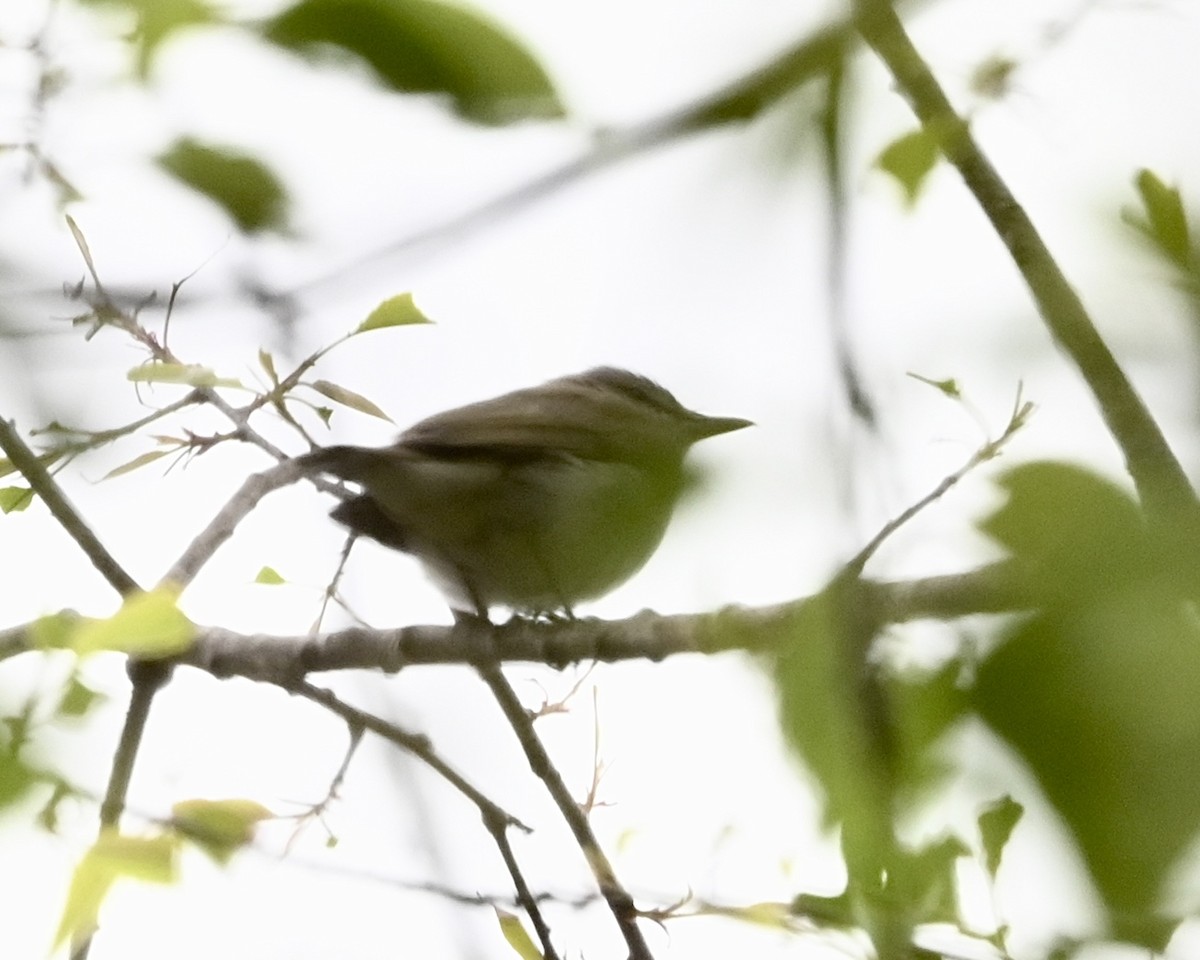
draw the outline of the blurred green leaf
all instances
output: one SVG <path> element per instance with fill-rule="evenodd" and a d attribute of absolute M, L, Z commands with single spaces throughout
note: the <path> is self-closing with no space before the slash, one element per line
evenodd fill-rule
<path fill-rule="evenodd" d="M 931 748 L 964 714 L 967 703 L 967 693 L 959 683 L 963 664 L 953 659 L 934 672 L 919 671 L 914 669 L 888 672 L 884 679 L 889 725 L 888 741 L 891 754 L 890 760 L 898 786 L 902 786 L 916 796 L 935 783 L 943 768 L 943 762 Z"/>
<path fill-rule="evenodd" d="M 1142 211 L 1125 211 L 1124 219 L 1146 236 L 1161 253 L 1176 266 L 1185 269 L 1192 268 L 1192 249 L 1187 218 L 1180 192 L 1177 187 L 1168 187 L 1158 176 L 1148 169 L 1141 169 L 1134 180 L 1142 203 Z"/>
<path fill-rule="evenodd" d="M 788 625 L 774 663 L 774 677 L 780 700 L 780 717 L 785 738 L 820 783 L 826 824 L 840 824 L 842 848 L 848 874 L 848 895 L 854 905 L 858 923 L 865 928 L 880 956 L 887 956 L 910 940 L 909 912 L 897 906 L 890 889 L 900 855 L 894 835 L 895 776 L 891 764 L 891 731 L 885 695 L 866 656 L 877 625 L 862 621 L 863 608 L 855 591 L 856 583 L 837 580 L 819 596 L 803 605 Z"/>
<path fill-rule="evenodd" d="M 380 303 L 352 333 L 357 334 L 383 328 L 416 324 L 427 324 L 432 322 L 416 306 L 412 294 L 407 292 L 392 297 Z"/>
<path fill-rule="evenodd" d="M 30 643 L 33 648 L 44 650 L 69 648 L 74 633 L 81 620 L 80 616 L 72 611 L 62 611 L 42 616 L 32 623 L 30 631 Z"/>
<path fill-rule="evenodd" d="M 794 898 L 791 904 L 791 910 L 794 915 L 811 920 L 821 926 L 852 928 L 855 924 L 856 911 L 850 897 L 845 893 L 832 897 L 806 893 L 801 893 Z"/>
<path fill-rule="evenodd" d="M 403 93 L 445 94 L 462 117 L 475 122 L 498 125 L 529 119 L 550 119 L 564 116 L 563 108 L 545 71 L 519 43 L 485 17 L 460 7 L 431 0 L 301 0 L 267 23 L 264 35 L 274 43 L 311 56 L 325 47 L 335 47 L 353 54 L 371 66 L 382 83 Z"/>
<path fill-rule="evenodd" d="M 157 450 L 144 453 L 121 465 L 107 472 L 100 480 L 106 480 L 130 473 L 169 454 L 172 451 L 162 450 Z"/>
<path fill-rule="evenodd" d="M 945 835 L 917 850 L 905 850 L 893 869 L 890 884 L 893 898 L 913 914 L 914 922 L 920 924 L 943 923 L 957 925 L 960 921 L 957 904 L 957 861 L 971 852 L 959 838 Z"/>
<path fill-rule="evenodd" d="M 197 364 L 187 364 L 155 362 L 143 364 L 130 370 L 127 374 L 127 379 L 133 382 L 180 384 L 198 387 L 224 387 L 246 389 L 237 378 L 221 378 L 210 368 Z"/>
<path fill-rule="evenodd" d="M 119 611 L 108 619 L 83 621 L 76 627 L 70 642 L 73 649 L 82 654 L 106 650 L 122 652 L 144 658 L 168 657 L 187 649 L 195 636 L 195 627 L 176 605 L 178 591 L 170 587 L 161 587 L 148 592 L 135 594 L 125 599 Z"/>
<path fill-rule="evenodd" d="M 81 0 L 94 6 L 123 9 L 134 17 L 136 24 L 133 34 L 133 40 L 137 49 L 136 67 L 139 76 L 144 79 L 148 74 L 151 62 L 161 44 L 176 31 L 190 26 L 221 23 L 222 19 L 211 5 L 200 0 Z"/>
<path fill-rule="evenodd" d="M 31 772 L 21 760 L 19 755 L 6 745 L 0 751 L 0 810 L 17 802 L 23 797 L 35 781 Z"/>
<path fill-rule="evenodd" d="M 984 809 L 977 818 L 977 822 L 984 850 L 986 869 L 995 880 L 1003 853 L 1012 833 L 1024 812 L 1024 807 L 1009 796 L 1005 795 Z"/>
<path fill-rule="evenodd" d="M 270 230 L 285 233 L 289 201 L 285 190 L 274 174 L 261 162 L 246 154 L 231 149 L 203 144 L 193 138 L 181 138 L 157 158 L 158 165 L 175 177 L 220 206 L 245 234 L 253 234 Z"/>
<path fill-rule="evenodd" d="M 881 152 L 876 161 L 876 166 L 893 177 L 902 188 L 909 207 L 915 203 L 927 178 L 939 159 L 940 151 L 938 139 L 929 128 L 919 128 L 895 140 Z"/>
<path fill-rule="evenodd" d="M 519 917 L 497 907 L 494 909 L 504 938 L 515 953 L 523 960 L 542 960 L 543 955 L 532 940 L 522 924 Z"/>
<path fill-rule="evenodd" d="M 274 813 L 255 801 L 236 798 L 220 800 L 193 799 L 176 803 L 172 809 L 172 824 L 179 834 L 195 844 L 219 864 L 225 865 L 236 851 L 253 840 L 257 824 L 264 820 L 274 818 Z"/>
<path fill-rule="evenodd" d="M 1160 951 L 1172 924 L 1157 913 L 1161 883 L 1200 827 L 1200 632 L 1192 604 L 1198 565 L 1196 545 L 1166 528 L 1151 529 L 1133 500 L 1118 486 L 1076 467 L 1042 462 L 1018 467 L 1002 479 L 1009 501 L 981 525 L 1029 570 L 1028 592 L 1038 612 L 1012 627 L 1003 643 L 980 667 L 973 700 L 979 713 L 1024 759 L 1077 841 L 1120 938 Z"/>
<path fill-rule="evenodd" d="M 273 386 L 277 386 L 280 382 L 276 370 L 272 354 L 266 350 L 260 348 L 258 356 L 261 366 L 267 374 Z"/>
<path fill-rule="evenodd" d="M 330 399 L 363 413 L 382 419 L 390 423 L 394 422 L 384 411 L 371 401 L 356 392 L 326 380 L 317 380 L 308 386 Z"/>
<path fill-rule="evenodd" d="M 168 836 L 142 838 L 122 835 L 110 830 L 102 834 L 84 856 L 74 872 L 63 913 L 54 940 L 55 949 L 70 939 L 88 936 L 96 927 L 99 909 L 116 879 L 123 876 L 148 882 L 169 883 L 177 879 L 177 842 Z"/>
<path fill-rule="evenodd" d="M 85 684 L 76 676 L 72 676 L 68 682 L 58 705 L 57 712 L 60 716 L 77 718 L 83 716 L 93 708 L 96 704 L 104 699 L 104 696 Z"/>
<path fill-rule="evenodd" d="M 817 778 L 823 790 L 826 823 L 890 823 L 890 780 L 884 769 L 877 736 L 875 704 L 869 704 L 864 675 L 868 667 L 855 655 L 854 644 L 847 641 L 842 606 L 830 591 L 805 604 L 794 622 L 794 637 L 774 662 L 774 677 L 780 698 L 783 734 Z"/>

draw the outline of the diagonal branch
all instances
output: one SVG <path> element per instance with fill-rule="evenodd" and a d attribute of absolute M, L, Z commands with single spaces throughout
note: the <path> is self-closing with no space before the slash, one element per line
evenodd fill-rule
<path fill-rule="evenodd" d="M 1122 452 L 1142 502 L 1151 515 L 1163 520 L 1197 522 L 1200 506 L 1185 473 L 1159 427 L 1098 332 L 1092 320 L 1029 217 L 976 142 L 966 121 L 957 112 L 911 41 L 889 0 L 857 0 L 858 25 L 864 39 L 884 62 L 926 131 L 935 137 L 944 155 L 956 168 L 1007 249 L 1025 281 L 1050 332 L 1078 368 L 1100 408 L 1101 414 Z"/>
<path fill-rule="evenodd" d="M 32 489 L 48 507 L 52 515 L 89 558 L 97 570 L 116 591 L 123 596 L 137 591 L 140 587 L 104 546 L 67 498 L 45 466 L 25 443 L 11 422 L 0 417 L 0 447 L 16 469 L 28 480 Z"/>

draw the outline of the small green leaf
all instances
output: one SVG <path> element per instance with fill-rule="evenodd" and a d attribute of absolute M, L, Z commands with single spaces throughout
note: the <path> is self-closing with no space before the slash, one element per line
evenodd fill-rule
<path fill-rule="evenodd" d="M 1144 218 L 1131 212 L 1125 214 L 1126 221 L 1139 230 L 1170 260 L 1179 267 L 1187 268 L 1190 264 L 1192 252 L 1188 221 L 1179 189 L 1175 187 L 1169 187 L 1149 169 L 1141 169 L 1134 180 L 1143 206 Z"/>
<path fill-rule="evenodd" d="M 33 500 L 33 492 L 31 488 L 12 486 L 0 488 L 0 511 L 5 514 L 23 511 L 29 507 Z"/>
<path fill-rule="evenodd" d="M 710 913 L 773 929 L 788 931 L 793 929 L 794 916 L 791 904 L 771 901 L 763 901 L 742 906 L 732 907 L 722 907 L 716 910 L 702 906 L 695 911 L 700 915 Z"/>
<path fill-rule="evenodd" d="M 1024 807 L 1007 794 L 985 807 L 978 817 L 978 824 L 985 854 L 986 867 L 990 875 L 995 879 L 1002 858 L 1003 852 L 1015 827 L 1024 813 Z"/>
<path fill-rule="evenodd" d="M 523 960 L 543 960 L 543 954 L 533 942 L 518 917 L 499 908 L 494 908 L 496 913 L 503 936 L 515 953 Z"/>
<path fill-rule="evenodd" d="M 203 144 L 191 138 L 182 138 L 156 159 L 162 168 L 221 207 L 244 233 L 251 234 L 267 231 L 286 233 L 288 198 L 285 190 L 272 171 L 255 158 L 235 150 Z"/>
<path fill-rule="evenodd" d="M 72 235 L 90 273 L 95 275 L 96 271 L 90 248 L 81 229 L 73 218 L 68 213 L 65 218 Z"/>
<path fill-rule="evenodd" d="M 75 631 L 70 644 L 78 653 L 85 654 L 105 650 L 121 652 L 144 658 L 168 657 L 188 649 L 195 635 L 195 627 L 177 607 L 178 590 L 172 587 L 161 587 L 149 592 L 135 594 L 127 598 L 118 612 L 108 619 L 83 621 Z"/>
<path fill-rule="evenodd" d="M 275 569 L 269 566 L 263 566 L 255 577 L 254 582 L 258 584 L 271 585 L 281 585 L 287 582 Z"/>
<path fill-rule="evenodd" d="M 127 379 L 134 382 L 181 384 L 196 387 L 227 387 L 245 389 L 244 385 L 235 378 L 221 378 L 210 368 L 197 364 L 159 363 L 142 364 L 127 372 Z"/>
<path fill-rule="evenodd" d="M 268 376 L 272 384 L 277 386 L 279 382 L 272 354 L 264 349 L 260 349 L 258 355 L 259 362 Z"/>
<path fill-rule="evenodd" d="M 103 695 L 94 690 L 85 684 L 76 676 L 72 676 L 66 687 L 57 709 L 58 716 L 75 718 L 83 716 L 99 702 L 104 699 Z"/>
<path fill-rule="evenodd" d="M 110 830 L 102 834 L 84 856 L 74 872 L 63 913 L 54 941 L 55 949 L 70 939 L 87 937 L 95 930 L 99 911 L 114 881 L 123 876 L 148 882 L 171 883 L 177 879 L 177 842 L 169 836 L 142 838 L 122 835 Z"/>
<path fill-rule="evenodd" d="M 938 139 L 928 128 L 920 128 L 895 140 L 884 149 L 876 160 L 875 165 L 893 177 L 902 188 L 909 207 L 914 204 L 929 174 L 936 164 L 940 154 Z"/>
<path fill-rule="evenodd" d="M 332 408 L 322 406 L 314 409 L 315 414 L 322 420 L 326 427 L 328 427 L 334 413 Z"/>
<path fill-rule="evenodd" d="M 46 801 L 36 815 L 36 823 L 43 829 L 51 833 L 57 833 L 59 826 L 59 811 L 63 802 L 72 796 L 70 789 L 65 784 L 59 783 L 55 787 L 51 795 Z"/>
<path fill-rule="evenodd" d="M 308 386 L 330 399 L 369 415 L 394 423 L 381 408 L 361 395 L 341 386 L 325 380 L 318 380 Z"/>
<path fill-rule="evenodd" d="M 15 803 L 23 797 L 35 782 L 32 772 L 21 760 L 19 754 L 11 749 L 11 745 L 5 744 L 5 748 L 0 753 L 0 810 Z"/>
<path fill-rule="evenodd" d="M 223 800 L 196 799 L 179 802 L 172 808 L 172 825 L 179 834 L 195 844 L 219 864 L 226 864 L 236 851 L 253 840 L 257 823 L 275 817 L 271 811 L 255 801 L 235 798 Z"/>
<path fill-rule="evenodd" d="M 100 480 L 106 480 L 130 473 L 141 467 L 168 455 L 172 451 L 162 450 L 157 450 L 144 453 L 106 473 Z"/>
<path fill-rule="evenodd" d="M 994 55 L 984 60 L 972 73 L 969 84 L 971 89 L 976 95 L 989 99 L 999 100 L 1011 90 L 1011 78 L 1021 64 L 1009 57 Z"/>
<path fill-rule="evenodd" d="M 950 378 L 939 380 L 932 379 L 916 373 L 909 370 L 906 375 L 911 378 L 935 388 L 951 399 L 961 399 L 962 395 L 961 389 L 956 379 Z"/>
<path fill-rule="evenodd" d="M 354 334 L 390 327 L 418 324 L 427 324 L 432 322 L 416 307 L 411 293 L 406 292 L 392 297 L 379 304 L 363 322 L 355 329 Z"/>

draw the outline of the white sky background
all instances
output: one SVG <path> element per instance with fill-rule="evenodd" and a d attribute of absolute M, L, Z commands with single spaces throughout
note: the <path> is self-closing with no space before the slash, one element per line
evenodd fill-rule
<path fill-rule="evenodd" d="M 826 219 L 809 94 L 755 124 L 694 137 L 605 172 L 515 216 L 339 277 L 306 296 L 291 345 L 232 290 L 240 275 L 287 288 L 468 209 L 585 148 L 590 129 L 636 122 L 683 104 L 758 65 L 821 18 L 806 4 L 620 1 L 593 5 L 495 1 L 487 6 L 543 59 L 574 117 L 563 127 L 486 131 L 463 128 L 435 106 L 374 92 L 333 70 L 319 73 L 227 34 L 183 36 L 162 53 L 150 93 L 118 82 L 123 50 L 65 15 L 52 41 L 71 84 L 46 115 L 44 147 L 88 198 L 73 208 L 106 282 L 160 290 L 201 266 L 184 291 L 198 305 L 174 318 L 171 347 L 184 358 L 250 379 L 260 345 L 274 349 L 281 369 L 354 326 L 384 297 L 410 289 L 437 326 L 369 334 L 337 349 L 318 372 L 377 401 L 401 426 L 436 410 L 604 362 L 650 374 L 699 411 L 753 418 L 758 428 L 708 442 L 696 452 L 713 480 L 701 501 L 684 506 L 659 554 L 635 580 L 584 612 L 604 616 L 773 602 L 811 592 L 880 525 L 961 463 L 983 439 L 977 423 L 905 372 L 958 378 L 994 433 L 1003 426 L 1019 382 L 1040 410 L 1005 462 L 1052 456 L 1083 460 L 1120 476 L 1120 461 L 1076 375 L 1053 348 L 1004 252 L 950 170 L 937 170 L 913 215 L 870 160 L 914 122 L 869 54 L 858 61 L 847 164 L 852 205 L 849 304 L 858 356 L 882 415 L 882 440 L 867 440 L 850 425 L 832 369 L 828 332 Z M 1200 22 L 1188 2 L 1099 3 L 1055 45 L 1044 38 L 1078 3 L 939 0 L 912 24 L 916 42 L 962 105 L 972 69 L 997 53 L 1022 61 L 1008 98 L 982 107 L 975 131 L 1034 218 L 1189 466 L 1196 463 L 1194 343 L 1158 272 L 1116 224 L 1142 165 L 1197 195 Z M 733 656 L 597 669 L 567 715 L 538 726 L 578 795 L 586 793 L 592 766 L 591 688 L 596 687 L 605 777 L 596 828 L 634 896 L 665 904 L 689 891 L 734 905 L 837 890 L 836 854 L 817 828 L 816 802 L 777 742 L 769 684 Z M 286 862 L 249 853 L 223 873 L 192 856 L 179 889 L 121 891 L 110 905 L 93 957 L 260 957 L 509 957 L 491 916 L 386 883 L 429 880 L 504 895 L 509 883 L 472 809 L 369 736 L 329 820 L 341 843 L 332 853 L 312 827 Z M 333 719 L 274 690 L 181 673 L 157 705 L 130 799 L 134 808 L 160 814 L 184 797 L 250 796 L 284 813 L 319 798 L 340 761 L 346 735 Z M 426 732 L 459 770 L 540 831 L 520 844 L 534 887 L 570 896 L 591 890 L 585 870 L 487 698 L 466 670 L 413 670 L 394 678 L 334 677 L 349 700 Z M 319 496 L 298 488 L 271 496 L 184 597 L 194 620 L 280 634 L 307 630 L 342 541 Z M 131 439 L 62 477 L 76 503 L 138 580 L 153 582 L 263 456 L 225 448 L 165 477 L 155 468 L 98 485 L 95 478 L 150 446 Z M 53 337 L 0 344 L 0 413 L 27 428 L 50 418 L 102 428 L 143 414 L 121 377 L 142 357 L 114 332 L 86 343 L 59 324 Z M 274 166 L 293 190 L 300 242 L 247 245 L 218 213 L 139 161 L 184 133 L 243 146 Z M 110 591 L 38 507 L 0 519 L 0 624 L 18 623 L 69 604 L 97 616 L 115 608 Z M 44 955 L 72 865 L 94 827 L 87 809 L 56 839 L 1 826 L 0 916 L 12 956 Z M 1059 838 L 1048 815 L 1034 813 L 1013 841 L 1014 860 L 1037 863 L 1047 885 L 1001 882 L 998 907 L 1014 926 L 1014 948 L 1040 948 L 1058 931 L 1086 932 L 1088 895 L 1071 892 L 1077 866 L 1043 852 Z M 0 154 L 0 252 L 34 288 L 78 279 L 83 266 L 44 186 L 19 182 L 20 158 Z M 893 540 L 872 571 L 891 576 L 954 572 L 991 554 L 969 523 L 997 501 L 984 470 Z M 362 615 L 378 625 L 447 620 L 443 603 L 408 559 L 361 546 L 346 589 Z M 845 956 L 841 952 L 720 920 L 684 920 L 650 936 L 656 957 Z M 120 663 L 99 657 L 86 672 L 115 698 L 83 733 L 64 737 L 60 762 L 80 783 L 101 791 L 125 698 Z M 566 955 L 624 956 L 609 916 L 597 909 L 549 916 Z M 0 142 L 24 138 L 28 55 L 0 49 Z M 508 672 L 531 704 L 566 693 L 578 674 L 517 667 Z M 330 439 L 384 444 L 396 428 L 340 410 Z M 6 709 L 42 678 L 38 667 L 4 664 L 0 686 Z M 21 38 L 42 4 L 5 0 L 0 38 Z M 995 797 L 1005 780 L 983 762 L 955 799 Z M 59 300 L 24 302 L 26 325 L 73 312 Z M 919 658 L 951 635 L 926 629 L 903 634 Z M 295 584 L 271 589 L 250 583 L 266 563 Z M 287 824 L 264 830 L 263 850 L 281 850 Z M 219 430 L 217 419 L 191 418 L 194 430 Z"/>

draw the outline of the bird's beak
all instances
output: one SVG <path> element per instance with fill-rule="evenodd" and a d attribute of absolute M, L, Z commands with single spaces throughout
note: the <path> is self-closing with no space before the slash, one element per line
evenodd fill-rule
<path fill-rule="evenodd" d="M 740 418 L 698 416 L 694 423 L 696 439 L 703 439 L 738 430 L 755 425 L 753 421 Z"/>

